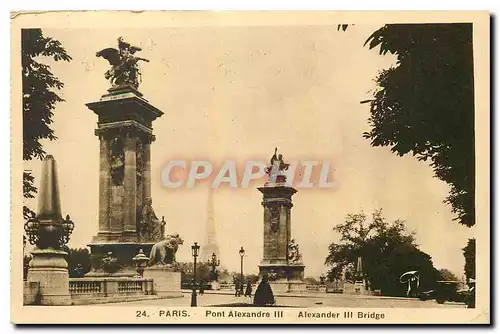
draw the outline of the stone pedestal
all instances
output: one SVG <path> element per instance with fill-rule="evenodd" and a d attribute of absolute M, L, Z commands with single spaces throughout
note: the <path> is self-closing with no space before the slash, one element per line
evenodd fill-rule
<path fill-rule="evenodd" d="M 291 220 L 292 196 L 298 191 L 284 183 L 269 184 L 268 183 L 263 187 L 257 189 L 262 192 L 263 196 L 262 204 L 264 208 L 264 233 L 263 258 L 259 267 L 259 276 L 268 275 L 270 284 L 274 291 L 279 293 L 305 291 L 307 287 L 303 281 L 304 277 L 304 270 L 305 266 L 299 261 L 290 261 L 288 246 L 291 240 Z"/>
<path fill-rule="evenodd" d="M 98 243 L 92 243 L 88 245 L 91 250 L 91 262 L 92 270 L 84 276 L 87 277 L 133 277 L 137 276 L 137 271 L 132 259 L 137 255 L 140 249 L 142 249 L 145 255 L 149 257 L 151 249 L 155 243 L 124 242 L 120 243 L 112 242 L 100 242 Z M 102 264 L 102 260 L 109 252 L 112 252 L 113 256 L 117 258 L 117 262 L 119 266 L 119 270 L 111 272 L 104 269 Z"/>
<path fill-rule="evenodd" d="M 212 290 L 220 290 L 220 283 L 216 281 L 212 281 L 211 283 L 210 281 L 211 289 Z"/>
<path fill-rule="evenodd" d="M 366 288 L 366 283 L 363 279 L 362 281 L 356 281 L 354 284 L 354 290 L 355 294 L 367 295 L 368 294 L 368 290 Z"/>
<path fill-rule="evenodd" d="M 181 284 L 181 273 L 176 271 L 169 265 L 157 265 L 145 269 L 143 274 L 144 278 L 153 279 L 154 288 L 154 292 L 158 297 L 167 298 L 173 298 L 182 297 Z"/>
<path fill-rule="evenodd" d="M 68 266 L 65 257 L 67 253 L 62 251 L 51 249 L 46 249 L 42 250 L 36 250 L 32 252 L 33 258 L 30 262 L 27 278 L 27 282 L 38 282 L 39 286 L 39 301 L 41 305 L 71 305 L 71 299 L 69 289 L 69 281 Z"/>
<path fill-rule="evenodd" d="M 370 294 L 368 290 L 367 291 L 365 282 L 361 281 L 358 281 L 353 283 L 351 282 L 347 282 L 343 284 L 343 294 L 354 295 L 368 295 Z"/>

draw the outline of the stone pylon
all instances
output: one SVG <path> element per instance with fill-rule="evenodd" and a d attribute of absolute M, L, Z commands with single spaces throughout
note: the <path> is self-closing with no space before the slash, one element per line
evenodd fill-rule
<path fill-rule="evenodd" d="M 41 184 L 39 190 L 38 212 L 36 218 L 37 223 L 40 226 L 36 234 L 38 240 L 36 249 L 32 253 L 33 258 L 30 262 L 27 277 L 28 282 L 39 282 L 39 296 L 41 305 L 71 305 L 69 289 L 69 275 L 67 269 L 68 265 L 65 259 L 67 253 L 59 249 L 55 245 L 59 244 L 62 231 L 60 227 L 63 221 L 61 209 L 57 175 L 56 162 L 52 156 L 48 155 L 44 160 L 42 164 L 42 169 Z"/>
<path fill-rule="evenodd" d="M 148 255 L 154 243 L 162 239 L 161 233 L 154 232 L 150 227 L 163 223 L 158 221 L 153 209 L 154 203 L 151 198 L 151 145 L 155 139 L 152 126 L 153 121 L 164 114 L 149 103 L 140 92 L 129 85 L 111 89 L 100 100 L 86 104 L 98 117 L 97 129 L 94 131 L 100 142 L 99 203 L 98 232 L 89 245 L 92 255 L 92 271 L 85 276 L 135 276 L 136 274 L 132 259 L 141 249 Z M 111 272 L 104 269 L 103 260 L 108 257 L 116 262 L 118 270 Z"/>
<path fill-rule="evenodd" d="M 259 266 L 259 276 L 268 275 L 273 291 L 278 292 L 284 292 L 301 291 L 305 290 L 304 275 L 304 270 L 305 266 L 300 260 L 291 262 L 289 245 L 292 240 L 291 222 L 292 196 L 298 191 L 292 187 L 288 186 L 284 183 L 268 183 L 264 187 L 257 188 L 263 195 L 262 204 L 264 208 L 264 215 L 263 219 L 264 227 L 263 250 L 263 258 Z"/>

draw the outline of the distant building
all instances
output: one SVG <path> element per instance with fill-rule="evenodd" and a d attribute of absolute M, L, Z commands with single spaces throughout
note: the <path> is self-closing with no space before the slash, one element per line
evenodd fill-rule
<path fill-rule="evenodd" d="M 204 243 L 201 248 L 200 255 L 200 261 L 206 263 L 211 260 L 212 255 L 214 252 L 219 260 L 220 258 L 220 253 L 216 238 L 216 226 L 214 216 L 214 212 L 213 189 L 209 185 L 209 191 L 207 203 L 207 209 L 206 232 L 206 239 Z"/>

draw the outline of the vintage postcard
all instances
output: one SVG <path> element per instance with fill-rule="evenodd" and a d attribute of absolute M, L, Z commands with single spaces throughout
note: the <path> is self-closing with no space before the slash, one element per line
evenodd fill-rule
<path fill-rule="evenodd" d="M 11 320 L 17 324 L 436 324 L 490 324 L 490 122 L 489 13 L 481 12 L 88 12 L 11 13 L 12 43 L 12 205 Z"/>

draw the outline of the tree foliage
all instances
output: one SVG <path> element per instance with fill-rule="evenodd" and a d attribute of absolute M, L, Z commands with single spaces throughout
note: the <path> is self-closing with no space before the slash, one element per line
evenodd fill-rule
<path fill-rule="evenodd" d="M 67 251 L 68 255 L 66 257 L 68 265 L 68 270 L 71 277 L 77 277 L 75 269 L 77 269 L 78 265 L 81 265 L 82 271 L 79 275 L 83 275 L 91 270 L 91 257 L 88 248 L 72 248 Z"/>
<path fill-rule="evenodd" d="M 191 283 L 193 279 L 194 267 L 194 263 L 190 262 L 181 262 L 176 264 L 177 268 L 181 273 L 181 281 L 184 283 Z M 196 275 L 197 281 L 203 281 L 207 282 L 211 280 L 210 279 L 211 268 L 208 264 L 204 263 L 197 263 L 196 271 Z"/>
<path fill-rule="evenodd" d="M 474 139 L 474 99 L 472 37 L 472 24 L 389 24 L 374 32 L 366 41 L 370 48 L 380 47 L 380 54 L 391 53 L 397 55 L 397 66 L 381 71 L 376 79 L 378 87 L 371 102 L 369 123 L 372 130 L 364 133 L 364 137 L 370 139 L 372 146 L 390 146 L 392 152 L 402 156 L 410 152 L 420 160 L 430 160 L 436 177 L 450 185 L 450 194 L 444 201 L 450 204 L 456 220 L 469 227 L 475 225 L 474 190 L 475 186 Z"/>
<path fill-rule="evenodd" d="M 449 270 L 444 268 L 439 270 L 439 279 L 445 281 L 458 281 L 459 279 L 456 275 Z"/>
<path fill-rule="evenodd" d="M 42 160 L 46 154 L 40 141 L 44 139 L 53 140 L 57 139 L 51 126 L 55 107 L 58 102 L 65 101 L 55 92 L 63 88 L 63 84 L 58 78 L 54 76 L 49 65 L 40 62 L 41 58 L 50 59 L 54 61 L 70 61 L 71 57 L 67 53 L 60 42 L 52 38 L 43 36 L 42 29 L 21 29 L 21 54 L 22 76 L 23 108 L 23 158 L 26 162 L 35 158 Z M 23 192 L 25 198 L 33 198 L 37 190 L 34 184 L 34 179 L 30 171 L 24 171 L 23 176 Z M 31 217 L 34 213 L 28 207 L 23 206 L 23 214 L 26 219 Z"/>
<path fill-rule="evenodd" d="M 404 296 L 407 287 L 399 282 L 399 277 L 407 271 L 416 270 L 421 273 L 421 285 L 422 289 L 432 288 L 437 278 L 438 272 L 433 266 L 431 256 L 419 250 L 415 242 L 414 233 L 408 232 L 405 227 L 404 222 L 400 220 L 389 222 L 382 216 L 382 210 L 376 210 L 371 216 L 371 220 L 367 221 L 367 216 L 363 213 L 347 215 L 344 223 L 337 225 L 334 229 L 340 236 L 340 242 L 330 244 L 329 253 L 325 261 L 326 265 L 331 266 L 328 274 L 329 280 L 340 279 L 343 272 L 347 271 L 346 279 L 353 275 L 357 258 L 361 256 L 364 276 L 372 290 L 381 290 L 384 295 Z"/>
<path fill-rule="evenodd" d="M 464 269 L 465 275 L 467 280 L 476 278 L 476 244 L 475 239 L 469 239 L 467 245 L 463 248 L 463 252 L 465 259 L 465 264 Z"/>

